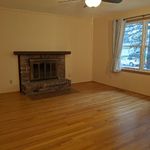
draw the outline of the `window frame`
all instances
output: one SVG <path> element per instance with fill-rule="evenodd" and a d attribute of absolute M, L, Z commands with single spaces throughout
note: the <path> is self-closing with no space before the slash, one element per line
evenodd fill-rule
<path fill-rule="evenodd" d="M 129 72 L 144 74 L 150 75 L 150 70 L 145 70 L 144 67 L 145 59 L 144 61 L 145 55 L 144 57 L 146 49 L 148 46 L 146 43 L 147 33 L 147 25 L 146 25 L 149 21 L 150 23 L 150 19 L 144 19 L 140 20 L 142 19 L 139 20 L 127 21 L 126 25 L 127 24 L 142 22 L 143 23 L 142 38 L 142 42 L 140 48 L 140 61 L 139 68 L 123 67 L 121 67 L 122 71 Z M 134 46 L 136 45 L 132 46 L 133 47 L 140 47 L 138 46 Z M 122 46 L 123 48 L 123 43 Z"/>

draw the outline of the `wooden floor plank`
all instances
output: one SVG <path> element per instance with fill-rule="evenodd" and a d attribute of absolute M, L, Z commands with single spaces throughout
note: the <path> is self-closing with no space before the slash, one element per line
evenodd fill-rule
<path fill-rule="evenodd" d="M 0 94 L 0 150 L 135 150 L 150 150 L 150 97 L 120 90 L 107 86 L 92 82 L 87 83 L 73 84 L 73 92 L 72 92 L 57 96 L 45 95 L 38 97 L 29 97 L 18 93 Z"/>

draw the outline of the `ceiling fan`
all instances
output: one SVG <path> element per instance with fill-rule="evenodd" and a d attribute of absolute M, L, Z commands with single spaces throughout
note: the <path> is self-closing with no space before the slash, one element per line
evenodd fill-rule
<path fill-rule="evenodd" d="M 85 1 L 85 3 L 84 7 L 98 7 L 102 1 L 104 2 L 113 3 L 121 3 L 123 0 L 84 0 Z M 60 0 L 57 2 L 62 3 L 66 3 L 75 2 L 79 2 L 84 1 L 82 0 Z"/>

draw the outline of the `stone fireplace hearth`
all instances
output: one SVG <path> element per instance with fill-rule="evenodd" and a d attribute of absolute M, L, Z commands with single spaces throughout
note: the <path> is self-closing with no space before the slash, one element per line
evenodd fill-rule
<path fill-rule="evenodd" d="M 29 95 L 42 93 L 49 92 L 53 92 L 65 90 L 70 89 L 71 85 L 71 81 L 65 78 L 65 55 L 67 54 L 71 54 L 71 52 L 67 51 L 45 51 L 41 52 L 37 51 L 15 51 L 14 54 L 19 56 L 18 57 L 19 79 L 20 81 L 20 92 Z"/>

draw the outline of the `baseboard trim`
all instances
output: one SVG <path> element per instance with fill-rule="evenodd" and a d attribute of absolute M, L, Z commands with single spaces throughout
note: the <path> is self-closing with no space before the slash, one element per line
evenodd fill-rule
<path fill-rule="evenodd" d="M 81 82 L 76 82 L 71 84 L 73 85 L 85 83 L 92 83 L 93 82 L 94 83 L 96 81 L 85 81 Z"/>
<path fill-rule="evenodd" d="M 141 95 L 141 96 L 150 97 L 150 96 L 142 93 L 129 90 L 117 87 L 107 84 L 95 81 L 91 81 L 96 83 L 99 84 L 110 87 L 116 89 L 120 91 L 128 92 L 131 93 Z"/>
<path fill-rule="evenodd" d="M 101 85 L 110 87 L 120 91 L 131 93 L 140 95 L 145 97 L 149 97 L 150 99 L 150 96 L 145 94 L 133 91 L 121 88 L 117 87 L 104 83 L 96 81 L 86 81 L 84 82 L 80 82 L 72 83 L 72 85 L 84 84 L 85 82 L 85 84 L 88 83 L 93 83 L 100 84 Z M 19 90 L 17 91 L 8 92 L 0 93 L 0 95 L 3 94 L 9 94 L 16 93 L 20 93 Z"/>
<path fill-rule="evenodd" d="M 11 94 L 16 93 L 20 93 L 19 89 L 18 91 L 11 91 L 5 92 L 1 92 L 0 95 L 5 94 Z"/>

